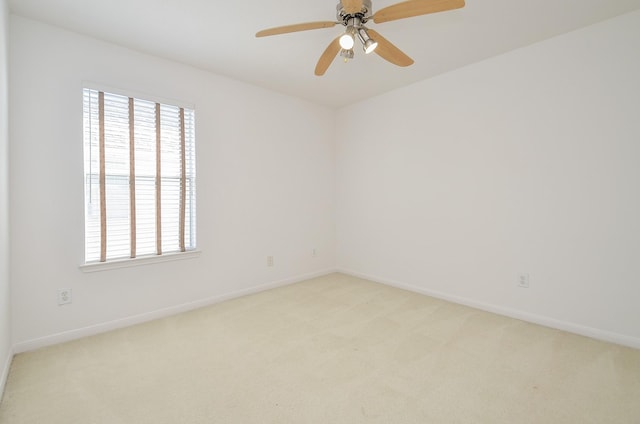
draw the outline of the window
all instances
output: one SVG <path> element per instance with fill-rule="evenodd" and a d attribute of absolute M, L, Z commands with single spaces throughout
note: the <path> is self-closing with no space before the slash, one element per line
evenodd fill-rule
<path fill-rule="evenodd" d="M 85 263 L 104 262 L 111 260 L 179 252 L 196 249 L 195 217 L 195 121 L 194 110 L 85 88 L 83 92 L 85 218 Z"/>

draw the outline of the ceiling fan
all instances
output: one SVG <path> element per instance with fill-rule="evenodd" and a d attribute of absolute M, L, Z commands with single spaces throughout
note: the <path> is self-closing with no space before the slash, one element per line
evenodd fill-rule
<path fill-rule="evenodd" d="M 371 20 L 377 24 L 400 19 L 461 8 L 465 5 L 465 0 L 408 0 L 381 9 L 373 14 L 371 0 L 339 0 L 336 9 L 336 21 L 322 21 L 303 23 L 266 29 L 256 33 L 256 37 L 261 37 L 317 29 L 330 28 L 340 23 L 347 28 L 344 33 L 333 40 L 322 54 L 315 68 L 315 75 L 322 77 L 338 54 L 346 60 L 354 58 L 354 48 L 356 38 L 360 41 L 366 54 L 374 52 L 386 60 L 398 66 L 405 67 L 415 63 L 412 59 L 376 31 L 365 27 L 366 23 Z"/>

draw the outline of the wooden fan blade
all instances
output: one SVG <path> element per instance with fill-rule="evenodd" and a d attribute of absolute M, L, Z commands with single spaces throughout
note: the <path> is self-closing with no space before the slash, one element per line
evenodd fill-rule
<path fill-rule="evenodd" d="M 361 0 L 341 0 L 344 12 L 348 14 L 353 14 L 361 11 L 363 6 L 363 1 Z"/>
<path fill-rule="evenodd" d="M 382 36 L 376 31 L 368 28 L 367 30 L 371 38 L 378 43 L 378 45 L 374 52 L 384 59 L 398 66 L 404 67 L 412 65 L 415 62 L 411 58 L 404 53 L 393 44 Z"/>
<path fill-rule="evenodd" d="M 378 10 L 373 17 L 374 23 L 381 23 L 410 17 L 434 13 L 461 8 L 465 6 L 465 0 L 409 0 Z"/>
<path fill-rule="evenodd" d="M 330 28 L 336 25 L 336 22 L 328 21 L 320 21 L 316 22 L 312 22 L 290 25 L 277 27 L 263 30 L 256 33 L 256 37 L 260 37 L 276 35 L 295 32 L 318 29 L 326 28 Z"/>
<path fill-rule="evenodd" d="M 334 59 L 338 54 L 340 52 L 341 48 L 339 41 L 340 37 L 335 38 L 325 50 L 321 56 L 316 66 L 315 71 L 315 75 L 320 76 L 324 75 L 326 71 L 331 64 Z"/>

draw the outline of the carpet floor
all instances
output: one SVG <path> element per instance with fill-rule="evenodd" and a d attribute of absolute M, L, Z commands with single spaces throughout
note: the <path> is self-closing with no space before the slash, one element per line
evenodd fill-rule
<path fill-rule="evenodd" d="M 17 355 L 13 361 L 0 411 L 0 424 L 36 424 L 319 423 L 581 423 L 640 423 L 640 351 L 512 319 L 341 274 L 333 274 L 151 322 Z"/>

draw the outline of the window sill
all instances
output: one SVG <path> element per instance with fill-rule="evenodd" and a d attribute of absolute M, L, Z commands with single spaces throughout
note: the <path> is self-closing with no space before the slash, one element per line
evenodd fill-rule
<path fill-rule="evenodd" d="M 200 250 L 193 250 L 191 251 L 166 254 L 158 256 L 146 256 L 138 258 L 113 260 L 108 262 L 100 262 L 84 264 L 79 266 L 80 270 L 86 273 L 103 271 L 152 264 L 180 260 L 192 259 L 200 256 L 201 252 Z"/>

